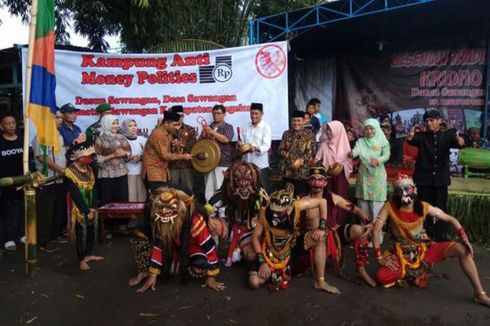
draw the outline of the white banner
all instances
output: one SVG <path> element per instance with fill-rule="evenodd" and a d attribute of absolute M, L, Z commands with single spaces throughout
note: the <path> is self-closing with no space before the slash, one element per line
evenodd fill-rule
<path fill-rule="evenodd" d="M 56 92 L 57 105 L 61 106 L 66 103 L 71 103 L 80 109 L 76 123 L 84 130 L 99 118 L 94 108 L 99 104 L 106 102 L 110 104 L 120 121 L 131 118 L 137 121 L 139 134 L 147 137 L 165 110 L 174 105 L 183 105 L 185 113 L 184 122 L 197 128 L 201 133 L 202 123 L 212 123 L 211 109 L 215 104 L 223 104 L 228 112 L 224 120 L 235 127 L 235 141 L 237 136 L 236 127 L 243 127 L 250 121 L 249 112 L 250 103 L 255 102 L 264 103 L 264 118 L 271 126 L 273 139 L 280 139 L 284 130 L 288 129 L 288 101 L 287 42 L 274 43 L 209 51 L 167 54 L 119 54 L 78 52 L 59 50 L 55 50 Z M 24 77 L 28 50 L 23 49 L 23 67 Z"/>

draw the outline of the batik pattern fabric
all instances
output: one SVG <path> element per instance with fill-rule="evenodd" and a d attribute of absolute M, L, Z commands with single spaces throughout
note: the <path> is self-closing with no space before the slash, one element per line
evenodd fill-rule
<path fill-rule="evenodd" d="M 279 146 L 278 153 L 281 159 L 281 163 L 280 165 L 282 177 L 300 180 L 306 180 L 308 177 L 308 171 L 310 162 L 314 159 L 316 145 L 314 136 L 310 130 L 288 130 L 284 132 Z M 298 159 L 303 159 L 303 164 L 296 170 L 290 169 L 291 165 Z"/>
<path fill-rule="evenodd" d="M 165 126 L 162 124 L 152 131 L 147 141 L 144 149 L 142 173 L 141 172 L 142 177 L 148 181 L 155 182 L 166 182 L 170 181 L 170 174 L 168 166 L 169 162 L 177 157 L 177 154 L 172 153 L 170 146 L 173 137 L 166 131 Z"/>
<path fill-rule="evenodd" d="M 190 229 L 189 246 L 189 262 L 190 266 L 202 271 L 202 276 L 206 275 L 212 277 L 216 277 L 219 273 L 218 258 L 216 245 L 209 231 L 205 218 L 200 214 L 195 214 L 192 218 Z M 170 260 L 164 257 L 164 247 L 160 239 L 156 238 L 152 247 L 148 270 L 150 274 L 157 275 L 161 273 L 165 261 L 171 261 L 176 266 L 178 265 L 181 245 L 181 239 L 176 239 L 173 244 L 173 249 L 172 256 Z M 192 276 L 196 276 L 192 269 L 188 269 Z M 173 271 L 177 272 L 179 268 L 175 267 Z"/>
<path fill-rule="evenodd" d="M 138 273 L 143 273 L 148 271 L 149 263 L 151 257 L 152 247 L 151 242 L 143 233 L 138 231 L 133 238 L 130 239 L 130 246 L 133 252 L 134 259 L 137 269 Z"/>
<path fill-rule="evenodd" d="M 126 161 L 131 155 L 131 147 L 124 135 L 120 134 L 115 134 L 111 135 L 105 134 L 101 134 L 95 141 L 95 149 L 97 156 L 97 160 L 99 168 L 98 173 L 98 178 L 117 178 L 128 174 L 128 170 L 126 165 Z M 118 149 L 122 149 L 130 154 L 126 157 L 118 157 L 103 161 L 104 157 L 105 157 L 115 153 Z"/>
<path fill-rule="evenodd" d="M 387 174 L 384 165 L 379 166 L 375 168 L 370 168 L 363 164 L 360 164 L 359 170 L 355 190 L 355 197 L 358 198 L 371 201 L 386 201 L 387 195 Z"/>
<path fill-rule="evenodd" d="M 172 152 L 177 153 L 190 153 L 192 148 L 196 142 L 196 133 L 195 129 L 191 126 L 183 124 L 180 128 L 174 132 L 173 137 L 174 139 L 178 139 L 183 146 L 179 152 L 172 148 Z M 169 164 L 170 169 L 182 169 L 191 168 L 192 166 L 191 161 L 179 160 L 171 161 Z"/>
<path fill-rule="evenodd" d="M 437 242 L 431 241 L 423 228 L 423 225 L 427 215 L 429 205 L 425 202 L 421 202 L 423 206 L 423 214 L 420 216 L 413 212 L 407 212 L 398 208 L 395 202 L 387 202 L 384 207 L 387 211 L 390 222 L 395 230 L 393 235 L 395 239 L 394 248 L 390 251 L 383 254 L 384 257 L 391 256 L 391 259 L 397 263 L 399 267 L 394 270 L 384 266 L 379 269 L 376 276 L 378 283 L 385 287 L 390 287 L 405 281 L 422 288 L 427 287 L 427 273 L 430 267 L 434 263 L 439 262 L 447 258 L 447 251 L 457 242 Z"/>
<path fill-rule="evenodd" d="M 368 163 L 361 162 L 358 173 L 355 190 L 355 197 L 365 200 L 374 201 L 386 201 L 387 195 L 387 175 L 384 164 L 389 158 L 390 153 L 389 145 L 384 147 L 373 146 L 371 150 L 372 154 L 372 158 L 377 158 L 379 162 L 379 166 L 373 167 Z M 356 153 L 357 144 L 353 152 Z"/>

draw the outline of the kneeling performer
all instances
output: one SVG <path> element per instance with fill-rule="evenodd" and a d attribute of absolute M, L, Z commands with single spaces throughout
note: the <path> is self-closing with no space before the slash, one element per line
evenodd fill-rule
<path fill-rule="evenodd" d="M 217 250 L 207 225 L 207 217 L 203 208 L 201 213 L 196 209 L 196 205 L 192 197 L 179 190 L 168 188 L 159 188 L 153 192 L 150 198 L 150 213 L 151 235 L 153 239 L 150 258 L 148 265 L 148 273 L 145 284 L 137 292 L 144 292 L 150 288 L 154 291 L 157 278 L 163 268 L 176 274 L 181 271 L 195 277 L 206 277 L 205 286 L 218 290 L 225 290 L 224 284 L 217 281 L 216 277 L 219 273 Z M 135 280 L 140 281 L 146 275 L 139 275 Z"/>
<path fill-rule="evenodd" d="M 301 211 L 314 208 L 319 208 L 322 223 L 326 223 L 327 211 L 327 205 L 326 200 L 322 198 L 318 198 L 306 200 L 295 200 L 293 197 L 294 190 L 292 184 L 287 184 L 286 189 L 274 192 L 270 197 L 269 205 L 260 208 L 260 218 L 252 233 L 252 244 L 257 256 L 257 267 L 258 271 L 252 271 L 249 275 L 249 286 L 253 289 L 257 288 L 268 280 L 270 280 L 268 287 L 273 290 L 286 289 L 291 278 L 290 269 L 291 248 L 294 247 L 296 239 L 299 233 L 299 224 Z M 338 293 L 338 290 L 326 283 L 323 276 L 322 276 L 315 281 L 315 288 L 324 288 L 329 290 L 334 293 Z M 324 238 L 324 234 L 319 236 Z"/>
<path fill-rule="evenodd" d="M 328 213 L 327 225 L 322 221 L 318 209 L 309 209 L 305 212 L 306 222 L 306 227 L 302 230 L 300 240 L 297 246 L 293 252 L 293 258 L 300 262 L 302 257 L 306 251 L 310 251 L 310 266 L 314 268 L 317 279 L 321 278 L 325 269 L 327 257 L 331 257 L 334 261 L 338 275 L 343 276 L 340 264 L 340 260 L 342 253 L 342 248 L 352 243 L 354 247 L 355 261 L 357 272 L 362 279 L 368 284 L 372 286 L 376 285 L 375 281 L 370 277 L 365 268 L 367 264 L 368 236 L 372 228 L 368 217 L 361 209 L 342 197 L 332 192 L 325 191 L 328 182 L 327 175 L 327 169 L 320 163 L 310 167 L 308 177 L 309 193 L 302 197 L 303 200 L 310 200 L 314 198 L 323 198 L 327 199 Z M 364 226 L 350 223 L 338 225 L 339 208 L 354 214 L 367 225 Z M 294 272 L 301 272 L 301 264 L 294 262 Z M 329 292 L 338 293 L 334 289 L 324 289 Z"/>
<path fill-rule="evenodd" d="M 415 194 L 415 185 L 409 176 L 400 175 L 394 185 L 394 196 L 392 201 L 386 203 L 380 212 L 374 226 L 373 237 L 373 243 L 377 261 L 381 266 L 376 275 L 377 282 L 383 286 L 388 287 L 405 282 L 409 282 L 424 289 L 427 285 L 427 273 L 430 265 L 444 260 L 448 258 L 458 257 L 462 268 L 473 286 L 475 302 L 490 307 L 490 299 L 483 289 L 473 257 L 473 249 L 463 228 L 457 220 L 440 209 L 432 206 L 425 202 L 417 200 Z M 429 216 L 451 224 L 456 230 L 459 235 L 460 241 L 437 242 L 431 241 L 424 230 L 424 221 Z M 389 220 L 390 230 L 395 240 L 395 245 L 391 252 L 381 253 L 379 234 L 386 221 Z"/>

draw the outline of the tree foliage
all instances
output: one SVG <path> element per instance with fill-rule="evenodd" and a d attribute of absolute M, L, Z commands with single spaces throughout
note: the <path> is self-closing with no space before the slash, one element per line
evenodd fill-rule
<path fill-rule="evenodd" d="M 249 19 L 269 15 L 318 4 L 319 0 L 121 0 L 117 1 L 109 0 L 55 0 L 56 12 L 56 41 L 60 44 L 68 44 L 70 36 L 67 32 L 68 22 L 73 21 L 74 30 L 89 39 L 89 48 L 100 51 L 107 51 L 108 45 L 104 38 L 108 35 L 119 35 L 126 51 L 131 52 L 141 52 L 164 42 L 169 42 L 184 39 L 200 39 L 217 43 L 226 46 L 236 46 L 242 44 L 246 38 Z M 28 22 L 32 0 L 0 0 L 0 7 L 7 8 L 10 13 L 21 17 L 24 22 Z"/>

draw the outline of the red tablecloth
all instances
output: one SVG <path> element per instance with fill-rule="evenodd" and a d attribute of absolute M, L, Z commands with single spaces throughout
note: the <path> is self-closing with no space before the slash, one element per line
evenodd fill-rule
<path fill-rule="evenodd" d="M 104 218 L 138 218 L 143 216 L 145 202 L 121 202 L 119 203 L 109 203 L 99 208 L 98 211 L 99 217 Z"/>

